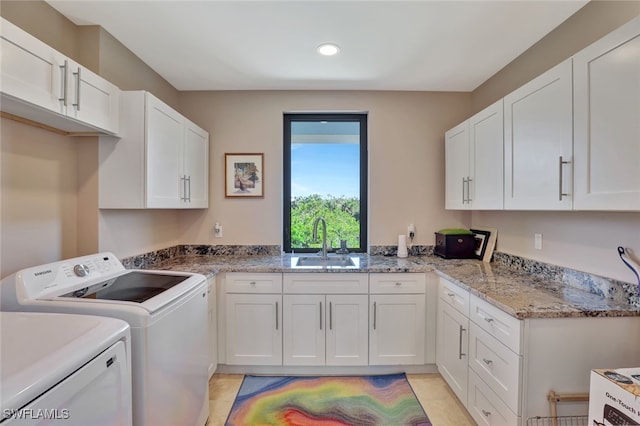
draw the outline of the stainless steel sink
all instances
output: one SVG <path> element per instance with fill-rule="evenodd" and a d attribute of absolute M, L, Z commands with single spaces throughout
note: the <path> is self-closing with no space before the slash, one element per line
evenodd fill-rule
<path fill-rule="evenodd" d="M 329 256 L 325 258 L 318 256 L 305 256 L 303 257 L 293 258 L 292 266 L 297 267 L 329 267 L 338 268 L 355 267 L 356 265 L 351 257 L 347 256 Z"/>

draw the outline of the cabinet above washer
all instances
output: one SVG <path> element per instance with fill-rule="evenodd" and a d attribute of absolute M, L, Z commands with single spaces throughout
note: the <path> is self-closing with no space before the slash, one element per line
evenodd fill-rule
<path fill-rule="evenodd" d="M 120 113 L 120 139 L 102 136 L 99 147 L 99 208 L 130 209 L 155 208 L 173 209 L 208 208 L 209 152 L 209 134 L 147 91 L 126 91 L 121 94 Z"/>

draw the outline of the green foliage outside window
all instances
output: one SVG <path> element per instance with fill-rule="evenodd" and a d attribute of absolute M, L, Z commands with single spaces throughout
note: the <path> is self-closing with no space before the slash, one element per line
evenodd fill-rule
<path fill-rule="evenodd" d="M 319 224 L 318 235 L 319 242 L 314 243 L 312 239 L 314 221 L 318 217 L 323 217 L 327 224 L 327 247 L 339 248 L 340 240 L 347 240 L 347 247 L 355 249 L 360 247 L 359 237 L 360 233 L 359 210 L 360 203 L 358 198 L 332 197 L 334 196 L 323 197 L 317 194 L 312 195 L 293 198 L 291 202 L 291 245 L 293 249 L 308 248 L 321 248 L 322 244 L 321 224 Z"/>

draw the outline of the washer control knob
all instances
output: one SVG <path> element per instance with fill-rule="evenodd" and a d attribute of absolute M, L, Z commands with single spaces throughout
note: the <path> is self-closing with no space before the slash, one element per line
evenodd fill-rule
<path fill-rule="evenodd" d="M 80 277 L 84 277 L 88 275 L 90 271 L 88 266 L 84 264 L 78 264 L 74 266 L 73 270 L 76 276 Z"/>

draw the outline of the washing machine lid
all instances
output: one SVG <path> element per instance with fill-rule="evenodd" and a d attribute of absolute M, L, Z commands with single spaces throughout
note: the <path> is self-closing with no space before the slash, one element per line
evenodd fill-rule
<path fill-rule="evenodd" d="M 0 409 L 5 410 L 16 410 L 23 407 L 91 360 L 105 349 L 120 340 L 130 340 L 129 324 L 119 319 L 83 315 L 15 312 L 0 312 Z"/>
<path fill-rule="evenodd" d="M 140 271 L 132 271 L 103 282 L 99 283 L 60 295 L 60 297 L 78 297 L 87 299 L 123 301 L 142 303 L 151 298 L 156 296 L 188 279 L 190 276 L 156 273 L 147 273 Z"/>

